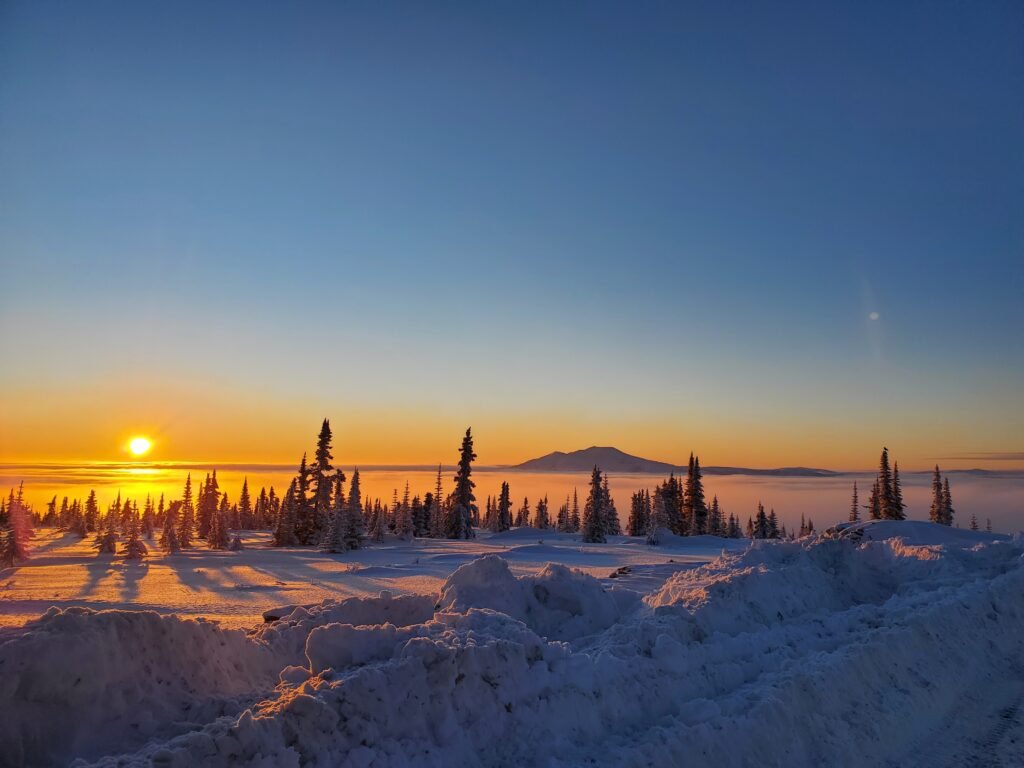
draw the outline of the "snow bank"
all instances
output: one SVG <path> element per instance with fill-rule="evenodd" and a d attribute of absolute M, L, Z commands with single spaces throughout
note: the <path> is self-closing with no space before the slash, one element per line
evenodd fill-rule
<path fill-rule="evenodd" d="M 302 663 L 286 666 L 276 687 L 267 685 L 263 700 L 233 718 L 223 717 L 174 738 L 161 737 L 131 754 L 101 759 L 100 765 L 224 766 L 589 765 L 834 765 L 897 764 L 953 719 L 965 693 L 994 685 L 1024 652 L 1024 541 L 1000 540 L 966 546 L 912 544 L 905 537 L 859 544 L 846 540 L 766 542 L 672 576 L 656 593 L 625 606 L 594 578 L 554 565 L 534 577 L 515 577 L 500 558 L 483 558 L 460 568 L 444 585 L 436 610 L 421 601 L 396 607 L 391 596 L 300 609 L 250 639 L 280 661 L 304 637 Z M 7 692 L 11 701 L 23 701 L 23 692 Z"/>
<path fill-rule="evenodd" d="M 74 607 L 63 610 L 53 608 L 0 647 L 0 701 L 5 702 L 0 724 L 0 761 L 15 765 L 40 765 L 63 762 L 70 756 L 95 756 L 111 749 L 138 746 L 155 735 L 166 738 L 208 722 L 221 715 L 237 713 L 256 694 L 273 685 L 279 666 L 265 647 L 250 641 L 242 631 L 226 631 L 211 623 L 161 616 L 153 612 L 100 611 Z"/>
<path fill-rule="evenodd" d="M 438 610 L 461 614 L 472 608 L 489 608 L 521 621 L 543 637 L 562 640 L 573 640 L 605 629 L 620 619 L 624 608 L 597 580 L 581 572 L 556 564 L 548 564 L 535 576 L 516 577 L 512 574 L 506 561 L 492 554 L 458 568 L 448 579 L 442 589 Z"/>
<path fill-rule="evenodd" d="M 267 611 L 272 614 L 282 616 L 278 621 L 260 628 L 253 635 L 270 647 L 281 662 L 291 665 L 302 664 L 305 659 L 305 649 L 308 637 L 315 628 L 330 624 L 339 624 L 357 626 L 387 624 L 402 626 L 424 622 L 433 615 L 436 597 L 429 595 L 407 595 L 395 596 L 384 590 L 375 598 L 350 598 L 342 600 L 326 600 L 316 605 L 304 606 L 287 606 L 285 610 Z"/>
<path fill-rule="evenodd" d="M 936 545 L 960 547 L 999 540 L 1009 540 L 1009 535 L 962 529 L 921 521 L 870 520 L 844 526 L 838 536 L 863 541 L 880 541 L 895 538 L 902 538 L 906 544 L 931 546 Z"/>

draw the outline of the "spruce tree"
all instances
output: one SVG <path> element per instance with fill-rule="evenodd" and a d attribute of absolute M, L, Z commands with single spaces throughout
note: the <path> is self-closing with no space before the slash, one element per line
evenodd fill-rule
<path fill-rule="evenodd" d="M 91 490 L 86 500 L 84 514 L 84 519 L 85 527 L 88 532 L 95 532 L 99 516 L 99 509 L 95 490 Z"/>
<path fill-rule="evenodd" d="M 534 518 L 534 527 L 543 530 L 550 528 L 550 524 L 548 512 L 548 498 L 545 496 L 537 502 Z"/>
<path fill-rule="evenodd" d="M 604 508 L 606 535 L 621 535 L 622 531 L 617 509 L 610 491 L 608 475 L 604 473 L 602 484 L 602 491 L 604 495 L 603 510 Z"/>
<path fill-rule="evenodd" d="M 497 504 L 498 531 L 505 531 L 510 529 L 512 525 L 512 506 L 509 483 L 503 480 Z"/>
<path fill-rule="evenodd" d="M 295 516 L 297 480 L 293 478 L 282 501 L 276 522 L 273 540 L 274 546 L 281 547 L 297 545 Z"/>
<path fill-rule="evenodd" d="M 759 501 L 758 504 L 758 511 L 754 521 L 754 537 L 758 539 L 765 539 L 769 537 L 769 525 L 768 518 L 765 512 L 763 504 Z"/>
<path fill-rule="evenodd" d="M 702 479 L 702 474 L 699 462 L 699 458 L 691 453 L 691 457 L 684 495 L 685 503 L 685 518 L 687 522 L 688 531 L 690 535 L 702 535 L 707 533 L 707 523 L 708 513 Z"/>
<path fill-rule="evenodd" d="M 944 524 L 943 497 L 943 489 L 941 473 L 938 465 L 935 465 L 933 473 L 932 484 L 932 499 L 929 514 L 929 520 L 934 523 L 940 524 Z"/>
<path fill-rule="evenodd" d="M 516 519 L 516 527 L 530 527 L 530 508 L 528 500 L 528 497 L 524 497 L 522 506 L 519 508 Z"/>
<path fill-rule="evenodd" d="M 179 527 L 177 534 L 177 538 L 180 548 L 186 549 L 192 546 L 194 531 L 194 520 L 195 510 L 193 504 L 193 499 L 190 472 L 187 477 L 181 502 L 180 515 L 178 522 Z"/>
<path fill-rule="evenodd" d="M 380 543 L 384 541 L 386 528 L 385 511 L 379 504 L 376 504 L 373 510 L 370 523 L 369 538 L 376 543 Z"/>
<path fill-rule="evenodd" d="M 574 486 L 572 501 L 572 506 L 570 514 L 570 520 L 571 530 L 574 532 L 579 531 L 581 526 L 581 517 L 578 499 L 577 489 Z"/>
<path fill-rule="evenodd" d="M 725 525 L 719 502 L 716 494 L 712 500 L 708 515 L 708 533 L 715 536 L 725 536 L 726 532 Z"/>
<path fill-rule="evenodd" d="M 403 540 L 410 540 L 413 538 L 414 528 L 409 499 L 410 495 L 409 486 L 408 482 L 406 482 L 403 498 L 397 509 L 395 520 L 395 532 L 398 537 Z"/>
<path fill-rule="evenodd" d="M 655 489 L 651 510 L 646 522 L 646 544 L 654 546 L 660 544 L 665 531 L 669 529 L 669 517 L 667 511 L 666 489 L 664 485 Z"/>
<path fill-rule="evenodd" d="M 208 537 L 208 544 L 211 549 L 222 550 L 226 550 L 230 542 L 230 537 L 228 529 L 228 524 L 230 509 L 227 493 L 224 493 L 221 497 L 220 503 L 217 510 L 212 514 L 211 519 L 210 529 Z"/>
<path fill-rule="evenodd" d="M 309 494 L 312 472 L 307 461 L 307 455 L 304 453 L 298 469 L 295 490 L 293 497 L 293 516 L 295 523 L 295 535 L 299 544 L 308 544 L 315 543 L 315 527 L 313 517 L 313 507 Z"/>
<path fill-rule="evenodd" d="M 952 526 L 955 513 L 953 506 L 952 501 L 948 477 L 943 478 L 942 500 L 943 524 L 948 526 Z"/>
<path fill-rule="evenodd" d="M 877 478 L 872 487 L 867 508 L 869 512 L 869 519 L 876 520 L 882 519 L 883 512 L 882 495 L 879 481 Z"/>
<path fill-rule="evenodd" d="M 471 478 L 472 463 L 476 458 L 473 448 L 473 439 L 469 427 L 463 439 L 455 482 L 456 485 L 451 507 L 448 511 L 445 527 L 445 536 L 450 539 L 466 539 L 473 538 L 474 534 L 470 523 L 477 510 L 473 489 L 475 485 Z"/>
<path fill-rule="evenodd" d="M 345 510 L 343 539 L 346 548 L 353 550 L 360 548 L 365 537 L 365 526 L 363 513 L 359 471 L 356 467 L 350 486 L 348 498 Z"/>
<path fill-rule="evenodd" d="M 979 527 L 976 514 L 972 512 L 969 525 L 970 530 L 974 531 L 978 531 Z"/>
<path fill-rule="evenodd" d="M 859 506 L 857 483 L 855 481 L 853 485 L 853 489 L 852 502 L 848 518 L 848 522 L 855 523 L 860 521 Z"/>
<path fill-rule="evenodd" d="M 118 535 L 117 531 L 119 512 L 115 514 L 112 510 L 106 517 L 102 531 L 98 533 L 94 546 L 97 550 L 99 554 L 112 554 L 116 553 L 118 540 Z"/>
<path fill-rule="evenodd" d="M 138 514 L 134 512 L 129 515 L 127 523 L 126 538 L 125 546 L 122 551 L 126 560 L 140 560 L 147 556 L 148 550 L 140 536 L 140 528 L 141 526 Z"/>
<path fill-rule="evenodd" d="M 247 482 L 247 476 L 243 480 L 243 485 L 240 493 L 238 505 L 238 521 L 240 529 L 250 530 L 255 527 L 255 517 Z"/>
<path fill-rule="evenodd" d="M 332 435 L 328 419 L 324 418 L 317 441 L 317 445 L 314 456 L 314 465 L 312 469 L 312 507 L 310 525 L 306 543 L 317 543 L 324 537 L 331 515 L 332 504 L 331 493 L 334 480 L 331 474 L 333 470 L 331 449 Z"/>
<path fill-rule="evenodd" d="M 445 535 L 445 510 L 442 479 L 442 465 L 439 463 L 437 472 L 435 490 L 433 500 L 433 504 L 430 509 L 430 536 L 433 538 L 443 538 Z"/>
<path fill-rule="evenodd" d="M 647 521 L 645 516 L 644 503 L 644 491 L 641 490 L 632 494 L 629 515 L 627 519 L 627 535 L 633 537 L 644 535 L 647 529 Z"/>
<path fill-rule="evenodd" d="M 181 504 L 180 502 L 172 502 L 165 514 L 159 545 L 162 551 L 167 554 L 174 554 L 181 549 L 178 536 L 178 522 L 177 517 Z"/>
<path fill-rule="evenodd" d="M 889 456 L 887 448 L 883 447 L 879 462 L 878 484 L 881 519 L 893 520 L 898 518 L 893 481 L 889 463 Z"/>
<path fill-rule="evenodd" d="M 589 495 L 584 507 L 582 526 L 582 541 L 588 543 L 606 543 L 606 512 L 604 508 L 605 496 L 602 480 L 602 473 L 596 465 L 592 472 Z"/>
<path fill-rule="evenodd" d="M 903 500 L 902 488 L 898 468 L 898 462 L 895 462 L 893 468 L 893 509 L 894 519 L 901 520 L 905 520 L 906 516 L 905 512 L 906 506 Z"/>

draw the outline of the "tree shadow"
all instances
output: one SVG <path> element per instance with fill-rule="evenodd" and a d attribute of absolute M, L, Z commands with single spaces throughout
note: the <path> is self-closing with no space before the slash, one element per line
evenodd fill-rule
<path fill-rule="evenodd" d="M 87 573 L 87 580 L 80 593 L 84 597 L 92 594 L 95 592 L 103 578 L 115 572 L 113 563 L 114 555 L 107 553 L 101 553 L 96 555 L 94 559 L 89 559 L 84 563 Z"/>
<path fill-rule="evenodd" d="M 133 561 L 125 561 L 121 572 L 122 578 L 121 598 L 124 600 L 134 602 L 138 597 L 140 589 L 140 582 L 148 573 L 149 567 L 148 563 Z"/>

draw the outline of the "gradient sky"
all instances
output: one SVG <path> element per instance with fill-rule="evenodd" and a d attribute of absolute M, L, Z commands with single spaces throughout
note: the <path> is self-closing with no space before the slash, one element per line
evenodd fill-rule
<path fill-rule="evenodd" d="M 331 417 L 345 462 L 451 462 L 464 426 L 473 424 L 481 460 L 495 464 L 598 443 L 673 462 L 698 449 L 707 465 L 870 467 L 884 442 L 908 468 L 959 456 L 950 466 L 1024 467 L 1024 19 L 1021 2 L 821 3 L 283 3 L 9 2 L 0 9 L 0 459 L 118 459 L 129 434 L 151 434 L 157 459 L 291 461 L 310 445 L 323 415 Z"/>

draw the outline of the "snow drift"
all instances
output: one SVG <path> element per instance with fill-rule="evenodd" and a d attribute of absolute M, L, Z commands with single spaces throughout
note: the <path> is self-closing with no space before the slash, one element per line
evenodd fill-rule
<path fill-rule="evenodd" d="M 897 763 L 953 717 L 962 694 L 983 685 L 991 690 L 1024 649 L 1024 545 L 1019 541 L 951 537 L 943 543 L 919 546 L 897 538 L 860 543 L 846 540 L 764 543 L 675 575 L 645 600 L 558 565 L 535 576 L 515 577 L 499 558 L 481 558 L 452 574 L 438 598 L 379 598 L 292 609 L 287 617 L 246 637 L 205 626 L 195 631 L 205 644 L 198 655 L 244 659 L 234 674 L 215 666 L 243 694 L 255 684 L 264 686 L 260 700 L 227 717 L 212 707 L 209 722 L 183 733 L 154 723 L 176 717 L 148 699 L 159 692 L 147 689 L 134 698 L 154 714 L 149 736 L 131 731 L 131 723 L 86 711 L 97 702 L 74 697 L 75 677 L 66 669 L 48 682 L 54 699 L 62 687 L 70 698 L 51 726 L 79 733 L 83 722 L 102 729 L 85 748 L 77 735 L 44 752 L 26 730 L 37 668 L 15 667 L 6 692 L 11 705 L 0 756 L 15 748 L 40 764 L 105 753 L 97 764 L 322 766 L 485 765 L 860 765 L 891 761 Z M 46 646 L 35 626 L 20 638 L 23 659 L 31 649 L 43 660 L 63 645 Z M 147 620 L 180 630 L 187 622 L 153 615 Z M 85 612 L 78 617 L 85 624 L 123 621 Z M 268 682 L 267 658 L 275 663 L 280 683 Z M 5 669 L 12 658 L 9 644 L 0 647 Z M 63 632 L 56 624 L 46 630 L 55 644 Z M 203 633 L 226 636 L 222 650 Z M 198 695 L 224 694 L 212 683 Z M 71 644 L 80 627 L 60 642 Z"/>

